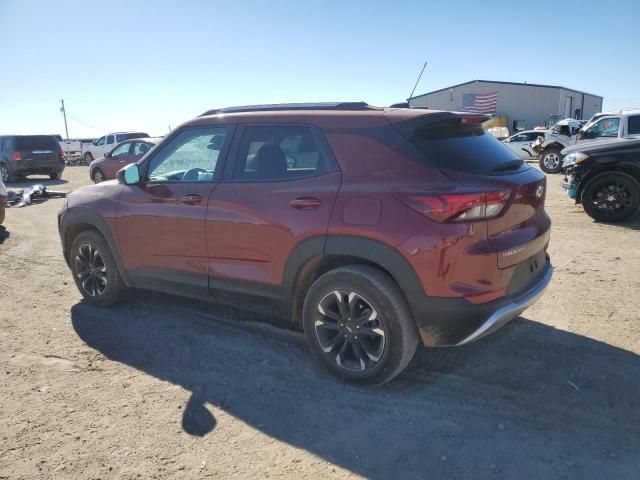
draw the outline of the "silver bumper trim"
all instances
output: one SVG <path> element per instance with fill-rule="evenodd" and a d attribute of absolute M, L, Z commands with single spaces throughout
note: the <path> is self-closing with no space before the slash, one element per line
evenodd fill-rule
<path fill-rule="evenodd" d="M 456 345 L 457 346 L 467 344 L 476 340 L 499 328 L 520 314 L 539 299 L 543 294 L 551 280 L 553 272 L 553 267 L 548 262 L 547 270 L 539 283 L 531 290 L 515 301 L 499 309 L 495 312 L 475 331 Z"/>

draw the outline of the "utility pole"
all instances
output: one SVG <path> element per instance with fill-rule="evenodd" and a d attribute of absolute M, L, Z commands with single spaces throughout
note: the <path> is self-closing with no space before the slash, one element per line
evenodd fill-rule
<path fill-rule="evenodd" d="M 60 110 L 63 114 L 65 126 L 66 140 L 68 140 L 69 139 L 67 123 L 65 105 L 64 106 L 64 101 L 65 100 L 61 99 L 61 106 Z"/>

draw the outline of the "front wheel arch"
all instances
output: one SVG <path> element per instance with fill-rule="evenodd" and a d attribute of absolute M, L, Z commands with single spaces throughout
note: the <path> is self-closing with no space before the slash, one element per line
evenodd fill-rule
<path fill-rule="evenodd" d="M 132 286 L 119 254 L 118 244 L 111 230 L 103 218 L 91 211 L 85 209 L 67 210 L 59 227 L 66 262 L 69 264 L 69 253 L 71 245 L 77 235 L 86 230 L 95 230 L 105 239 L 112 253 L 118 269 L 121 278 L 126 286 Z"/>

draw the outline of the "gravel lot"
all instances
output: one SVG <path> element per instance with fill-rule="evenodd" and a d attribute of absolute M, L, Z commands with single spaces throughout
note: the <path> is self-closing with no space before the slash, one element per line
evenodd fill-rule
<path fill-rule="evenodd" d="M 405 374 L 381 389 L 356 389 L 339 384 L 314 370 L 300 334 L 253 322 L 256 316 L 216 305 L 133 291 L 128 302 L 106 311 L 82 303 L 62 256 L 55 221 L 62 199 L 7 212 L 6 231 L 0 231 L 0 478 L 358 478 L 427 478 L 638 479 L 640 467 L 640 217 L 620 226 L 596 224 L 564 195 L 558 175 L 549 177 L 547 206 L 554 223 L 550 249 L 556 276 L 543 299 L 519 319 L 492 336 L 462 349 L 420 350 Z M 87 167 L 68 167 L 61 182 L 37 181 L 68 191 L 89 183 Z"/>

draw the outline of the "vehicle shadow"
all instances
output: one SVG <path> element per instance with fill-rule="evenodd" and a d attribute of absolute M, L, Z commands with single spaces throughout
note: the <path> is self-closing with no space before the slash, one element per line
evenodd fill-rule
<path fill-rule="evenodd" d="M 10 183 L 6 184 L 7 188 L 18 189 L 26 188 L 33 185 L 37 184 L 41 184 L 48 187 L 67 184 L 69 182 L 64 179 L 51 179 L 47 176 L 39 176 L 35 175 L 25 178 L 21 178 Z"/>
<path fill-rule="evenodd" d="M 613 226 L 628 228 L 632 230 L 640 230 L 640 211 L 639 211 L 627 220 L 622 222 L 614 223 L 606 223 Z"/>
<path fill-rule="evenodd" d="M 227 307 L 138 291 L 129 302 L 110 309 L 99 309 L 83 302 L 72 307 L 72 327 L 86 344 L 109 358 L 192 392 L 182 414 L 182 430 L 193 436 L 215 435 L 216 419 L 207 405 L 212 405 L 268 435 L 367 478 L 493 478 L 500 473 L 506 478 L 636 478 L 640 462 L 640 359 L 636 354 L 595 340 L 524 319 L 517 320 L 490 337 L 458 349 L 420 349 L 407 371 L 388 385 L 378 388 L 359 388 L 342 385 L 313 368 L 301 334 L 242 321 L 257 316 Z"/>

